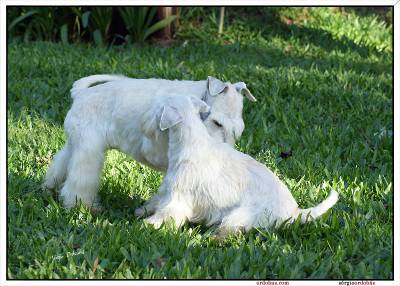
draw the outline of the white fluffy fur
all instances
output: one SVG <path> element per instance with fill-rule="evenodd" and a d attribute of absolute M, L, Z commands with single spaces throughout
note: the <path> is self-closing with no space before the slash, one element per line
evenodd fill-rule
<path fill-rule="evenodd" d="M 242 116 L 243 97 L 242 92 L 250 99 L 255 100 L 248 91 L 242 83 L 231 84 L 222 82 L 212 77 L 202 81 L 175 81 L 159 79 L 134 79 L 116 75 L 93 75 L 76 81 L 71 90 L 71 95 L 74 101 L 66 117 L 64 125 L 67 138 L 67 142 L 63 149 L 57 153 L 46 175 L 44 185 L 47 189 L 62 186 L 60 194 L 64 202 L 65 207 L 74 207 L 79 199 L 84 203 L 95 208 L 99 206 L 97 197 L 99 178 L 103 164 L 105 150 L 113 148 L 118 149 L 144 164 L 161 171 L 166 171 L 168 163 L 167 156 L 167 149 L 168 141 L 167 132 L 160 131 L 157 124 L 159 114 L 164 105 L 165 95 L 180 94 L 186 94 L 199 98 L 204 98 L 212 107 L 211 113 L 204 122 L 211 135 L 219 141 L 227 142 L 232 145 L 240 136 L 244 127 Z M 99 82 L 104 83 L 91 87 L 90 86 Z M 216 120 L 223 126 L 217 126 Z"/>
<path fill-rule="evenodd" d="M 315 207 L 307 209 L 300 209 L 288 188 L 267 168 L 249 156 L 236 150 L 227 144 L 218 142 L 208 134 L 206 129 L 199 118 L 199 110 L 192 102 L 197 100 L 186 97 L 179 98 L 175 97 L 168 100 L 164 109 L 163 118 L 179 118 L 169 127 L 168 171 L 156 196 L 146 206 L 147 211 L 154 214 L 145 220 L 158 228 L 167 219 L 172 218 L 178 227 L 188 220 L 192 222 L 204 221 L 208 224 L 220 223 L 220 232 L 225 233 L 241 229 L 248 230 L 254 227 L 272 227 L 275 223 L 279 224 L 287 220 L 291 221 L 300 215 L 301 222 L 316 218 L 321 215 L 334 205 L 338 198 L 338 193 L 333 190 L 327 199 Z"/>

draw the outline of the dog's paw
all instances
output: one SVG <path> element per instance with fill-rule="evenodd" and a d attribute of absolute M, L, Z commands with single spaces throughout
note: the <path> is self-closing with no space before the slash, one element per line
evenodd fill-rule
<path fill-rule="evenodd" d="M 218 228 L 212 237 L 211 235 L 212 239 L 213 239 L 217 241 L 222 242 L 226 239 L 229 234 L 229 230 L 228 232 L 227 229 L 225 229 L 219 228 L 219 230 Z"/>
<path fill-rule="evenodd" d="M 221 242 L 225 240 L 231 235 L 237 235 L 243 232 L 244 232 L 244 227 L 240 226 L 230 227 L 223 226 L 219 226 L 221 227 L 218 227 L 215 233 L 212 237 L 216 240 Z"/>
<path fill-rule="evenodd" d="M 153 215 L 154 216 L 147 217 L 149 218 L 144 219 L 145 223 L 152 225 L 155 229 L 159 229 L 161 226 L 163 222 L 163 219 L 161 219 Z"/>

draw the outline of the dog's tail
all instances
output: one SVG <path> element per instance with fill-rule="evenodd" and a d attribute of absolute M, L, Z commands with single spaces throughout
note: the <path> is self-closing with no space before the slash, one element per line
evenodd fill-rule
<path fill-rule="evenodd" d="M 301 209 L 299 208 L 295 215 L 293 217 L 294 219 L 298 217 L 300 214 L 300 219 L 302 223 L 304 223 L 308 221 L 310 221 L 322 215 L 323 214 L 333 206 L 337 202 L 338 198 L 338 193 L 334 190 L 332 190 L 328 197 L 326 199 L 316 206 L 311 208 L 305 209 Z"/>
<path fill-rule="evenodd" d="M 98 75 L 93 75 L 86 77 L 80 79 L 74 82 L 71 91 L 71 97 L 74 99 L 79 92 L 90 87 L 92 85 L 99 82 L 106 82 L 119 80 L 127 78 L 126 77 L 122 75 L 114 75 L 100 74 Z"/>

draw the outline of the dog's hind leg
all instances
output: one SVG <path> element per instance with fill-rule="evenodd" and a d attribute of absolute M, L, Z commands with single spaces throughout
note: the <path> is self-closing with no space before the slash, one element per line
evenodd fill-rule
<path fill-rule="evenodd" d="M 146 222 L 153 225 L 156 229 L 160 227 L 162 223 L 168 221 L 166 220 L 172 219 L 176 227 L 179 227 L 183 225 L 187 219 L 191 220 L 190 219 L 193 215 L 193 211 L 191 207 L 187 203 L 187 199 L 175 194 L 166 193 L 166 195 L 162 196 L 155 211 L 153 215 L 145 219 L 145 223 Z"/>
<path fill-rule="evenodd" d="M 257 218 L 253 213 L 255 211 L 251 208 L 246 206 L 242 206 L 232 210 L 228 215 L 223 218 L 221 224 L 217 230 L 217 236 L 224 237 L 231 233 L 235 233 L 239 232 L 243 230 L 248 230 L 252 228 Z"/>
<path fill-rule="evenodd" d="M 100 208 L 98 197 L 99 178 L 103 165 L 105 148 L 100 145 L 98 140 L 92 140 L 89 142 L 81 142 L 78 144 L 74 145 L 73 151 L 69 162 L 67 178 L 62 189 L 61 190 L 60 195 L 63 200 L 64 206 L 68 208 L 74 207 L 80 200 L 84 204 L 96 209 Z"/>
<path fill-rule="evenodd" d="M 161 200 L 161 195 L 158 193 L 157 193 L 153 195 L 153 197 L 142 206 L 138 208 L 136 208 L 134 213 L 137 218 L 144 217 L 142 216 L 148 215 L 152 215 L 155 211 L 159 203 L 160 198 Z"/>
<path fill-rule="evenodd" d="M 43 186 L 49 189 L 53 189 L 63 184 L 66 178 L 67 174 L 67 170 L 72 149 L 71 145 L 67 142 L 64 147 L 64 148 L 57 152 L 46 174 Z"/>
<path fill-rule="evenodd" d="M 138 218 L 142 217 L 146 215 L 150 215 L 154 214 L 160 203 L 167 201 L 170 197 L 171 195 L 168 191 L 169 188 L 167 187 L 168 185 L 167 181 L 164 181 L 160 187 L 157 193 L 152 196 L 144 205 L 136 209 L 135 210 L 135 216 Z"/>

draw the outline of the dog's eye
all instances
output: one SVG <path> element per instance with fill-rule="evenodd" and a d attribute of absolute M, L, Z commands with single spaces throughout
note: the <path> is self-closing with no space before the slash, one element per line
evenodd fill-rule
<path fill-rule="evenodd" d="M 222 124 L 219 122 L 215 120 L 211 121 L 218 127 L 222 127 Z"/>

